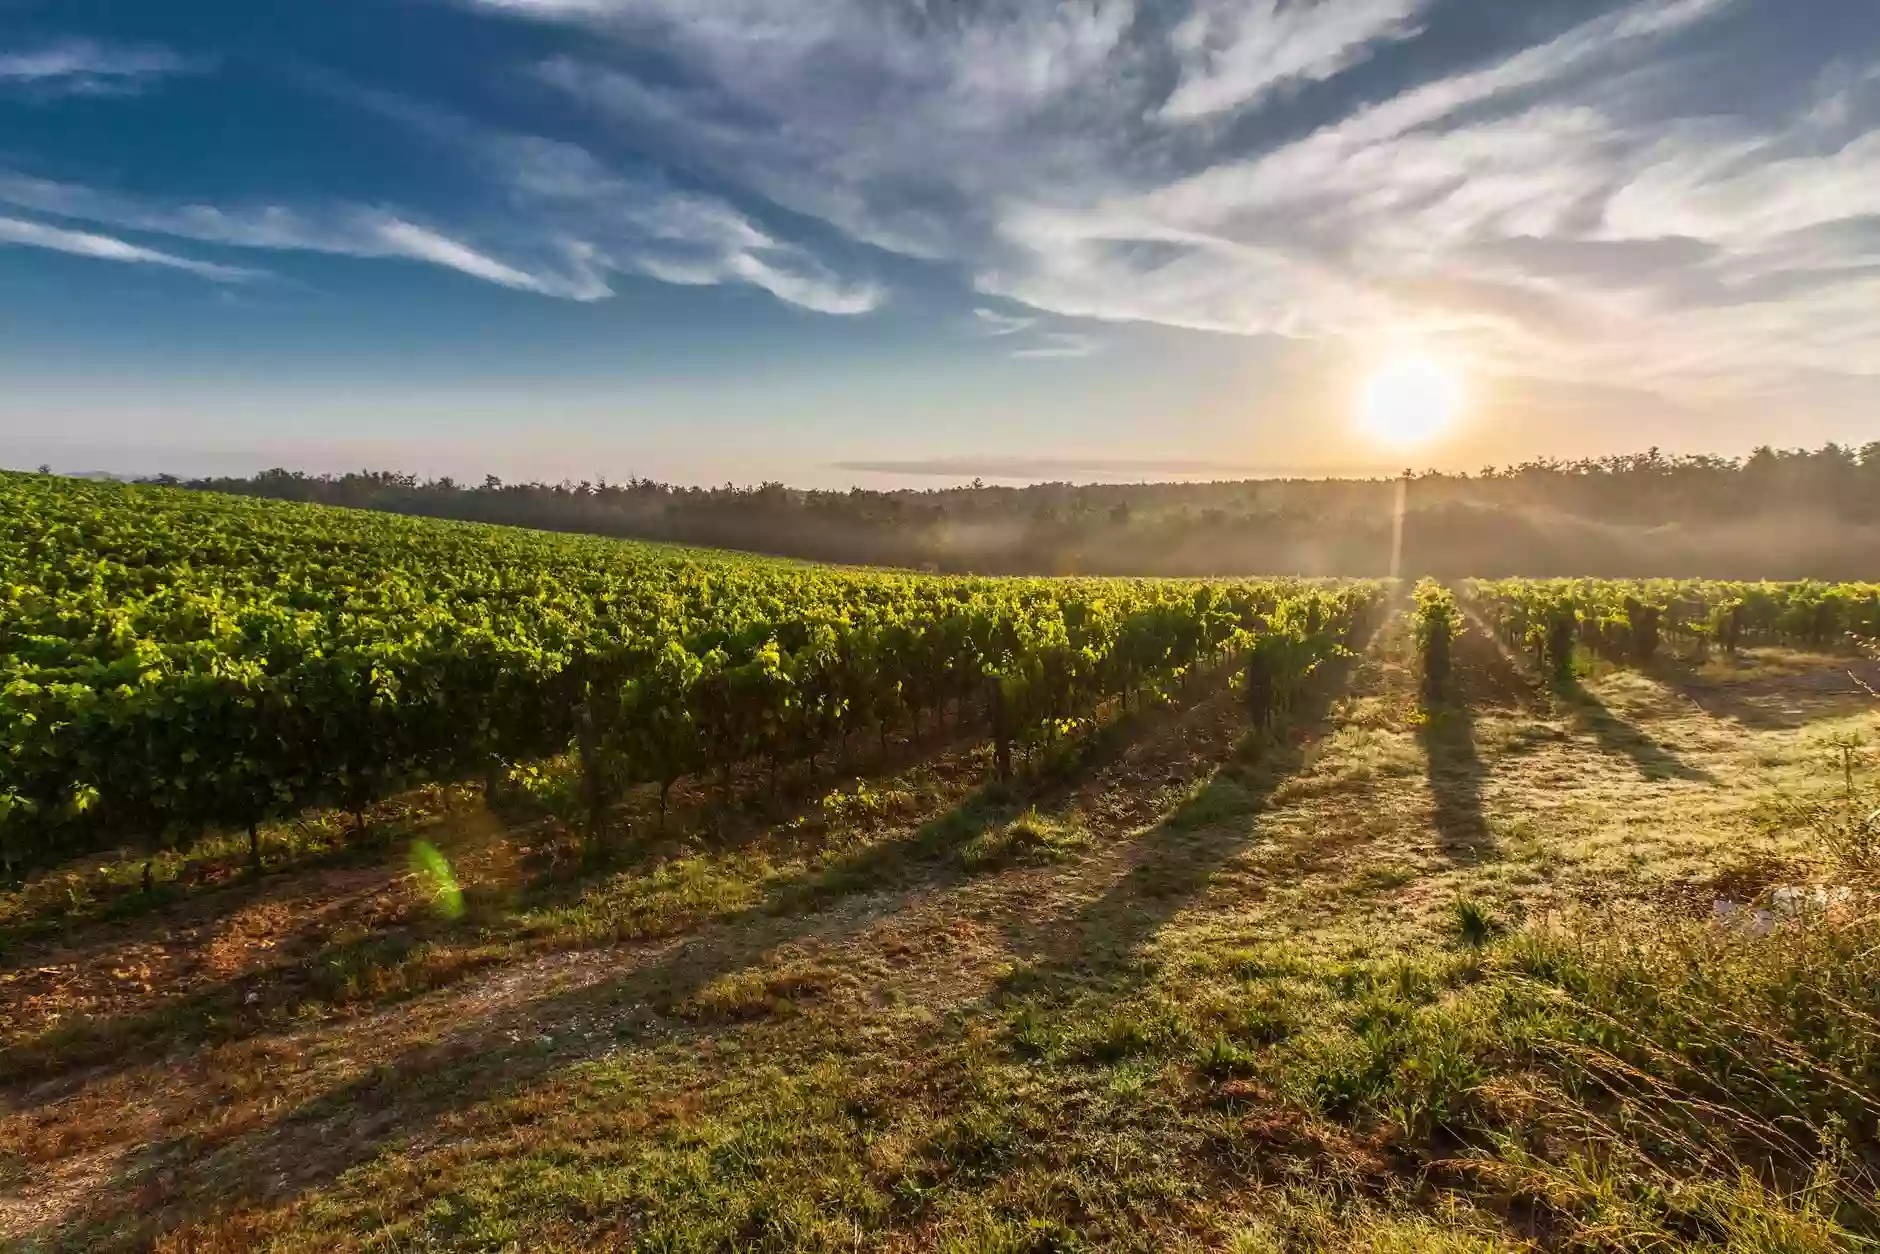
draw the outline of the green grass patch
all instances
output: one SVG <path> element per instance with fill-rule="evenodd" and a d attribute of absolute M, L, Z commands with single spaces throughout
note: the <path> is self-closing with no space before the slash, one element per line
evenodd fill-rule
<path fill-rule="evenodd" d="M 988 828 L 974 836 L 959 848 L 956 859 L 963 868 L 972 873 L 984 873 L 1018 865 L 1040 865 L 1062 861 L 1089 845 L 1089 835 L 1073 822 L 1045 815 L 1033 806 L 1009 821 Z"/>

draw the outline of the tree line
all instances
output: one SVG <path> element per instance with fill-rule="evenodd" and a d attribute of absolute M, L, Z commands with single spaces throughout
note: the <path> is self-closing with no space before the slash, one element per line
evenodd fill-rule
<path fill-rule="evenodd" d="M 245 478 L 156 479 L 194 489 L 550 530 L 697 544 L 824 561 L 991 574 L 1113 574 L 1203 576 L 1246 573 L 1370 576 L 1389 571 L 1398 481 L 1390 479 L 1258 479 L 1196 483 L 969 485 L 923 490 L 803 490 L 777 483 L 691 487 L 645 479 L 507 483 L 493 475 L 476 484 L 379 470 L 319 476 L 278 468 Z M 1855 578 L 1871 574 L 1880 525 L 1880 441 L 1858 449 L 1832 443 L 1814 451 L 1761 448 L 1745 458 L 1647 453 L 1571 461 L 1537 460 L 1477 473 L 1406 473 L 1405 571 L 1446 577 L 1552 576 L 1766 578 Z"/>

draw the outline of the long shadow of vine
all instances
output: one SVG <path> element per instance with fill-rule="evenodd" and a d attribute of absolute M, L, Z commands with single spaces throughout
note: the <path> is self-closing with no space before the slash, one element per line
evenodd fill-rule
<path fill-rule="evenodd" d="M 14 1094 L 15 1106 L 31 1109 L 61 1100 L 77 1084 L 171 1055 L 181 1046 L 220 1046 L 275 1034 L 292 1025 L 295 1010 L 310 1000 L 329 1001 L 343 994 L 349 974 L 394 964 L 430 943 L 451 941 L 458 933 L 438 920 L 410 919 L 361 937 L 307 947 L 305 951 L 202 987 L 151 1008 L 114 1016 L 80 1019 L 0 1048 L 0 1086 L 36 1082 L 32 1092 Z M 1195 703 L 1126 714 L 1043 762 L 1013 785 L 978 788 L 952 809 L 901 838 L 870 843 L 825 864 L 815 871 L 778 884 L 750 916 L 813 912 L 855 892 L 892 886 L 922 875 L 1021 803 L 1047 807 L 1058 804 L 1153 733 L 1181 723 L 1217 694 L 1206 680 L 1190 694 Z M 542 874 L 515 889 L 512 904 L 538 909 L 576 901 L 604 878 L 631 873 L 644 863 L 629 857 L 602 872 Z M 428 973 L 417 983 L 364 999 L 374 1010 L 438 991 L 488 969 L 495 958 Z M 292 875 L 269 877 L 277 895 L 290 896 L 296 891 Z M 233 908 L 258 899 L 244 888 L 224 891 Z M 376 840 L 377 857 L 395 840 Z M 749 842 L 712 841 L 713 848 Z M 746 915 L 720 921 L 738 926 Z M 69 1076 L 70 1083 L 39 1083 Z"/>
<path fill-rule="evenodd" d="M 1069 918 L 1045 920 L 1008 937 L 1014 949 L 1031 957 L 1012 982 L 1013 991 L 1098 984 L 1114 994 L 1139 983 L 1150 974 L 1142 959 L 1147 946 L 1168 923 L 1202 895 L 1218 871 L 1263 837 L 1259 820 L 1277 790 L 1303 766 L 1314 743 L 1329 730 L 1331 708 L 1350 688 L 1358 667 L 1349 658 L 1326 671 L 1302 693 L 1282 734 L 1261 742 L 1251 742 L 1186 801 L 1134 841 L 1135 865 Z M 1334 856 L 1335 848 L 1308 849 L 1295 870 L 1309 870 L 1316 858 Z"/>
<path fill-rule="evenodd" d="M 1427 776 L 1433 802 L 1433 821 L 1440 850 L 1449 861 L 1457 863 L 1476 862 L 1487 856 L 1494 842 L 1484 809 L 1483 788 L 1487 772 L 1477 747 L 1474 716 L 1465 701 L 1457 701 L 1434 708 L 1418 730 L 1418 740 L 1425 753 Z"/>
<path fill-rule="evenodd" d="M 434 1042 L 418 1045 L 206 1154 L 192 1133 L 161 1140 L 141 1150 L 87 1208 L 78 1228 L 34 1234 L 39 1240 L 79 1241 L 88 1248 L 140 1248 L 193 1219 L 259 1205 L 279 1205 L 324 1185 L 396 1142 L 420 1136 L 447 1115 L 522 1092 L 573 1066 L 655 1038 L 662 1041 L 726 1031 L 729 1025 L 699 1015 L 691 1004 L 699 992 L 726 976 L 758 968 L 785 946 L 814 941 L 834 943 L 895 914 L 936 879 L 948 877 L 951 855 L 1024 805 L 1065 794 L 1147 732 L 1190 711 L 1166 711 L 1116 725 L 1093 739 L 1086 752 L 1019 788 L 989 784 L 943 814 L 892 840 L 869 845 L 771 887 L 761 901 L 683 940 L 635 945 L 623 952 L 623 962 L 640 955 L 642 964 L 616 977 L 536 999 L 476 1020 Z"/>
<path fill-rule="evenodd" d="M 1620 716 L 1577 680 L 1568 680 L 1559 689 L 1572 704 L 1575 724 L 1592 734 L 1603 751 L 1629 759 L 1643 776 L 1650 779 L 1674 779 L 1711 784 L 1718 782 L 1708 770 L 1690 766 L 1636 725 Z"/>

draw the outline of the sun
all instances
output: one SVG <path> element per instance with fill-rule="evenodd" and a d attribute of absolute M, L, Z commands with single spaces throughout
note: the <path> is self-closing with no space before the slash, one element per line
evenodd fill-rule
<path fill-rule="evenodd" d="M 1442 433 L 1453 422 L 1463 400 L 1463 384 L 1456 370 L 1437 360 L 1423 355 L 1403 355 L 1387 360 L 1365 384 L 1360 404 L 1360 428 L 1370 438 L 1394 447 L 1407 447 L 1427 442 Z"/>

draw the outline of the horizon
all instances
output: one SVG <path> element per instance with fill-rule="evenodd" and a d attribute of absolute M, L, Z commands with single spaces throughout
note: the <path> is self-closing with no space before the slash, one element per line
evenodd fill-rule
<path fill-rule="evenodd" d="M 936 16 L 915 3 L 694 6 L 674 0 L 337 0 L 312 14 L 286 0 L 151 7 L 25 0 L 0 51 L 0 292 L 0 464 L 194 475 L 391 465 L 429 474 L 915 487 L 953 473 L 1017 482 L 1085 466 L 1093 476 L 1394 473 L 1406 463 L 1449 470 L 1668 447 L 1733 451 L 1869 441 L 1880 395 L 1880 20 L 1863 0 L 1815 0 L 1805 22 L 1776 0 L 1551 0 L 1517 7 L 1472 0 L 1186 0 L 1174 6 L 978 0 Z"/>
<path fill-rule="evenodd" d="M 448 480 L 458 488 L 476 488 L 492 473 L 504 487 L 551 486 L 583 483 L 616 488 L 646 481 L 676 488 L 750 490 L 776 483 L 791 491 L 840 493 L 852 490 L 933 494 L 978 488 L 1219 486 L 1277 482 L 1386 482 L 1403 477 L 1479 478 L 1538 465 L 1568 466 L 1657 457 L 1665 462 L 1714 461 L 1740 466 L 1757 453 L 1809 456 L 1838 447 L 1857 457 L 1880 446 L 1876 439 L 1858 447 L 1829 442 L 1817 448 L 1763 444 L 1741 452 L 1649 449 L 1597 454 L 1581 458 L 1541 458 L 1469 468 L 1404 464 L 1394 471 L 1380 467 L 1294 468 L 1179 462 L 1107 462 L 1095 459 L 991 459 L 951 458 L 909 463 L 833 463 L 826 469 L 851 477 L 827 484 L 768 479 L 679 482 L 641 474 L 586 473 L 556 477 L 510 477 L 482 468 L 465 473 L 429 472 L 394 466 L 341 465 L 320 469 L 280 464 L 242 463 L 241 468 L 188 474 L 166 469 L 127 471 L 98 467 L 0 464 L 0 471 L 49 473 L 61 477 L 122 482 L 249 480 L 276 471 L 332 480 L 354 475 L 409 475 L 428 485 Z"/>

